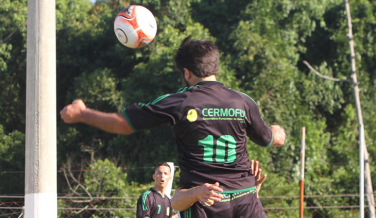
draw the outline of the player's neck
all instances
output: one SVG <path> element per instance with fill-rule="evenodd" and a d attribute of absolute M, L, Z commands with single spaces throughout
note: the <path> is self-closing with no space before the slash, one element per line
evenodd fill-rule
<path fill-rule="evenodd" d="M 217 81 L 216 75 L 212 75 L 207 77 L 202 78 L 201 82 L 202 81 Z"/>
<path fill-rule="evenodd" d="M 206 81 L 217 81 L 216 75 L 212 75 L 210 76 L 201 78 L 199 77 L 194 76 L 191 82 L 191 86 L 197 85 L 199 82 Z"/>
<path fill-rule="evenodd" d="M 162 197 L 165 197 L 165 193 L 164 195 L 166 188 L 164 187 L 155 185 L 153 189 L 159 193 L 160 193 Z"/>

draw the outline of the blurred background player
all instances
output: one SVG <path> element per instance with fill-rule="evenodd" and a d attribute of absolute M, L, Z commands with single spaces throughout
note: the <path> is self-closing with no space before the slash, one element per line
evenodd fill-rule
<path fill-rule="evenodd" d="M 137 130 L 147 129 L 167 123 L 173 125 L 177 144 L 179 166 L 181 170 L 180 177 L 180 190 L 173 196 L 172 205 L 180 211 L 187 210 L 182 213 L 187 217 L 214 217 L 218 218 L 245 217 L 264 217 L 262 203 L 257 199 L 255 176 L 250 173 L 250 163 L 247 151 L 247 137 L 257 144 L 264 147 L 275 146 L 283 146 L 286 135 L 283 129 L 278 125 L 268 126 L 261 117 L 258 106 L 254 100 L 247 95 L 235 90 L 229 89 L 217 80 L 216 76 L 219 72 L 219 52 L 217 48 L 211 41 L 193 40 L 189 36 L 183 40 L 174 57 L 175 65 L 182 74 L 186 87 L 172 93 L 164 95 L 146 104 L 134 103 L 124 109 L 123 114 L 102 112 L 88 108 L 82 100 L 76 100 L 61 111 L 61 118 L 67 123 L 82 122 L 112 133 L 130 134 Z M 189 194 L 190 189 L 204 184 L 218 184 L 218 186 L 213 188 L 221 190 L 224 198 L 218 203 L 211 205 L 211 201 L 200 203 L 193 198 L 181 197 Z M 186 209 L 186 205 L 192 206 Z"/>
<path fill-rule="evenodd" d="M 153 178 L 155 182 L 154 187 L 143 193 L 139 198 L 137 204 L 137 218 L 177 218 L 179 215 L 172 215 L 172 210 L 171 203 L 169 197 L 165 195 L 166 188 L 168 183 L 171 179 L 171 171 L 170 166 L 165 162 L 161 162 L 163 163 L 158 163 L 155 169 L 155 173 L 153 174 Z"/>

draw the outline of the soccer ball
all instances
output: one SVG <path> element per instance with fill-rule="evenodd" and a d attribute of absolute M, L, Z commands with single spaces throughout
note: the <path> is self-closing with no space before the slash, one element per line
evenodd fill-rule
<path fill-rule="evenodd" d="M 157 30 L 157 25 L 156 20 L 151 11 L 144 7 L 140 5 L 131 5 L 118 13 L 114 21 L 114 28 L 115 34 L 120 42 L 124 45 L 130 48 L 140 48 L 152 42 L 155 37 Z"/>

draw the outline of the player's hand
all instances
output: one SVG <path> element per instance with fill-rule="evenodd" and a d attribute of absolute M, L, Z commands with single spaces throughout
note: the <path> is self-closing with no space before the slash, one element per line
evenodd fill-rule
<path fill-rule="evenodd" d="M 261 178 L 262 170 L 263 169 L 259 168 L 259 161 L 252 160 L 250 161 L 251 169 L 251 173 L 255 176 L 256 184 L 257 197 L 259 197 L 259 192 L 261 189 L 261 187 L 267 176 L 267 174 L 264 174 Z"/>
<path fill-rule="evenodd" d="M 66 123 L 76 123 L 82 121 L 80 120 L 82 112 L 82 111 L 86 109 L 86 106 L 84 102 L 80 99 L 72 101 L 72 104 L 70 104 L 64 107 L 60 112 L 61 119 Z"/>
<path fill-rule="evenodd" d="M 271 125 L 271 129 L 273 133 L 273 140 L 272 144 L 273 146 L 282 147 L 284 145 L 286 137 L 286 134 L 284 130 L 281 126 L 277 125 Z"/>
<path fill-rule="evenodd" d="M 198 187 L 196 193 L 196 197 L 197 197 L 199 202 L 204 205 L 210 206 L 214 204 L 214 202 L 220 202 L 223 197 L 223 194 L 216 192 L 223 192 L 223 189 L 219 187 L 219 183 L 217 182 L 214 184 L 205 183 L 204 185 Z"/>

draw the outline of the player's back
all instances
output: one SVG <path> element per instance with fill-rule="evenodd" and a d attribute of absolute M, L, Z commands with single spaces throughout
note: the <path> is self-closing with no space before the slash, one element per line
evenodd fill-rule
<path fill-rule="evenodd" d="M 212 81 L 210 82 L 202 82 L 192 89 L 185 100 L 180 109 L 184 117 L 174 127 L 177 139 L 179 158 L 179 165 L 182 169 L 181 178 L 183 186 L 192 186 L 201 184 L 204 182 L 212 182 L 219 181 L 225 186 L 230 189 L 241 189 L 244 183 L 251 184 L 249 176 L 249 160 L 246 148 L 247 142 L 247 131 L 251 130 L 253 117 L 256 113 L 259 117 L 258 107 L 252 99 L 245 95 L 237 91 L 226 88 L 222 83 Z"/>
<path fill-rule="evenodd" d="M 258 106 L 249 96 L 226 87 L 222 83 L 214 81 L 203 81 L 194 86 L 181 89 L 174 93 L 164 95 L 147 104 L 135 103 L 127 107 L 123 113 L 131 127 L 135 130 L 145 129 L 155 127 L 165 123 L 169 123 L 174 126 L 177 143 L 179 165 L 182 170 L 180 175 L 181 186 L 187 188 L 205 183 L 213 183 L 217 181 L 221 183 L 222 187 L 232 190 L 242 188 L 245 184 L 254 185 L 254 178 L 249 175 L 250 166 L 247 151 L 247 136 L 253 141 L 262 146 L 270 145 L 272 137 L 271 130 L 261 119 Z"/>

